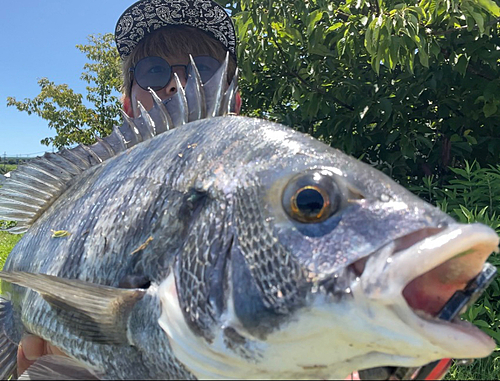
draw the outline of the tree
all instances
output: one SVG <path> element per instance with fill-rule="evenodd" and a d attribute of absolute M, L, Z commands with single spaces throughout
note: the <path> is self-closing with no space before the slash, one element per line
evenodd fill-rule
<path fill-rule="evenodd" d="M 448 173 L 448 166 L 463 166 L 465 159 L 475 158 L 482 166 L 498 163 L 500 148 L 500 49 L 499 26 L 500 8 L 493 0 L 349 0 L 345 1 L 317 0 L 272 1 L 252 0 L 230 1 L 219 1 L 224 6 L 231 9 L 240 42 L 238 52 L 244 113 L 273 119 L 308 133 L 376 166 L 405 184 L 431 174 L 441 178 Z"/>
<path fill-rule="evenodd" d="M 239 37 L 238 56 L 242 74 L 240 82 L 244 114 L 270 118 L 312 135 L 376 166 L 404 184 L 419 183 L 421 177 L 433 174 L 440 184 L 450 172 L 447 167 L 463 167 L 466 159 L 475 159 L 482 167 L 499 162 L 500 140 L 498 129 L 500 122 L 500 43 L 499 31 L 500 9 L 493 0 L 349 0 L 345 2 L 320 0 L 289 0 L 285 2 L 254 0 L 218 0 L 222 5 L 231 10 Z M 105 136 L 118 121 L 120 103 L 112 93 L 120 87 L 119 61 L 111 34 L 97 37 L 89 36 L 91 44 L 77 47 L 94 63 L 86 65 L 82 79 L 90 84 L 86 98 L 93 106 L 85 106 L 82 95 L 74 92 L 66 85 L 56 85 L 44 77 L 39 81 L 42 91 L 38 97 L 20 102 L 10 97 L 7 104 L 49 120 L 49 126 L 56 129 L 57 137 L 44 139 L 44 143 L 62 147 L 76 142 L 91 143 L 96 136 Z"/>
<path fill-rule="evenodd" d="M 121 104 L 117 95 L 120 91 L 121 83 L 121 62 L 115 46 L 113 33 L 103 35 L 92 35 L 88 37 L 89 44 L 76 46 L 91 62 L 85 64 L 81 79 L 88 83 L 86 96 L 75 92 L 66 84 L 58 85 L 46 78 L 41 78 L 38 82 L 42 92 L 34 98 L 20 101 L 10 96 L 7 100 L 8 106 L 15 106 L 18 110 L 37 115 L 48 121 L 48 125 L 56 130 L 56 136 L 52 138 L 44 138 L 41 143 L 61 148 L 76 143 L 92 144 L 95 140 L 96 136 L 101 137 L 107 136 L 112 130 L 113 126 L 119 123 L 119 116 Z"/>

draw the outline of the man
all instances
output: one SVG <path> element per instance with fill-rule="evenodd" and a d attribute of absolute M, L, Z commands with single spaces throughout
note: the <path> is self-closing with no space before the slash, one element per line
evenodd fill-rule
<path fill-rule="evenodd" d="M 236 38 L 233 24 L 229 16 L 222 7 L 210 0 L 140 0 L 128 8 L 121 16 L 116 24 L 115 37 L 118 51 L 123 61 L 122 69 L 123 77 L 123 109 L 128 116 L 137 117 L 140 113 L 138 106 L 139 101 L 149 111 L 154 105 L 148 89 L 152 88 L 163 102 L 177 93 L 177 87 L 173 74 L 178 74 L 181 85 L 185 86 L 191 68 L 189 54 L 193 56 L 203 82 L 208 81 L 229 53 L 228 84 L 234 75 L 236 64 Z M 60 350 L 38 337 L 27 334 L 21 341 L 18 352 L 18 374 L 21 374 L 41 356 L 49 354 L 64 355 Z M 240 113 L 241 99 L 238 93 L 236 97 L 235 113 Z"/>
<path fill-rule="evenodd" d="M 236 38 L 232 21 L 222 7 L 210 0 L 141 0 L 130 7 L 124 12 L 118 21 L 115 32 L 117 47 L 123 62 L 123 77 L 124 111 L 131 117 L 138 116 L 137 100 L 141 102 L 148 111 L 154 104 L 147 88 L 151 86 L 162 100 L 170 98 L 177 90 L 173 73 L 178 75 L 182 85 L 185 85 L 190 68 L 189 53 L 193 56 L 204 82 L 208 81 L 224 60 L 227 50 L 230 54 L 228 80 L 228 84 L 234 75 L 236 64 Z M 241 104 L 240 96 L 237 96 L 237 113 Z"/>

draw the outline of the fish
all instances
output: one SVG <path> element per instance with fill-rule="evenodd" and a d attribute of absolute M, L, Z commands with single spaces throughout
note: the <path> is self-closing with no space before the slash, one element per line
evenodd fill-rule
<path fill-rule="evenodd" d="M 238 84 L 233 80 L 227 89 L 227 60 L 211 81 L 203 86 L 195 73 L 185 88 L 164 104 L 151 92 L 156 105 L 134 120 L 124 115 L 124 124 L 93 145 L 49 153 L 18 168 L 0 190 L 0 219 L 17 221 L 11 232 L 25 234 L 9 255 L 1 273 L 2 293 L 0 300 L 0 378 L 15 376 L 17 345 L 25 332 L 37 335 L 61 349 L 68 357 L 50 355 L 42 357 L 22 375 L 30 378 L 135 379 L 268 378 L 277 379 L 344 378 L 356 371 L 382 367 L 418 367 L 443 358 L 478 358 L 490 355 L 496 343 L 478 328 L 457 318 L 447 321 L 437 318 L 445 303 L 477 277 L 490 254 L 498 250 L 499 238 L 494 230 L 480 223 L 462 224 L 422 200 L 378 170 L 315 139 L 283 125 L 261 119 L 231 115 Z"/>

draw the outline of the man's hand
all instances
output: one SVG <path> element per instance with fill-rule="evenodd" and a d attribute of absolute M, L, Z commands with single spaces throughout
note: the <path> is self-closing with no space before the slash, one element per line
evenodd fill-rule
<path fill-rule="evenodd" d="M 36 336 L 32 335 L 25 335 L 22 339 L 20 344 L 18 348 L 17 358 L 18 374 L 19 376 L 26 371 L 26 369 L 32 365 L 38 358 L 44 355 L 59 355 L 66 356 L 63 352 L 56 347 L 50 344 L 44 340 Z"/>

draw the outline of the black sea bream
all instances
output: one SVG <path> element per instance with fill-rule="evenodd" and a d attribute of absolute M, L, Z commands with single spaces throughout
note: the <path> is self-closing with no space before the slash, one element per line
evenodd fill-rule
<path fill-rule="evenodd" d="M 231 108 L 234 83 L 226 93 L 204 94 L 191 79 L 185 92 L 166 104 L 182 111 L 169 117 L 162 102 L 136 120 L 129 120 L 108 138 L 93 145 L 44 156 L 20 168 L 0 191 L 0 219 L 17 220 L 16 232 L 27 232 L 11 253 L 0 276 L 4 293 L 0 306 L 0 375 L 7 378 L 15 368 L 16 345 L 25 331 L 42 337 L 68 354 L 69 358 L 44 357 L 27 372 L 31 378 L 93 376 L 100 378 L 342 378 L 357 370 L 383 366 L 416 367 L 441 358 L 475 358 L 489 355 L 496 345 L 489 337 L 466 322 L 440 320 L 435 317 L 447 300 L 479 273 L 489 254 L 497 249 L 498 237 L 492 229 L 480 224 L 462 225 L 412 194 L 378 171 L 316 140 L 284 126 L 262 120 L 233 116 L 216 117 Z"/>

